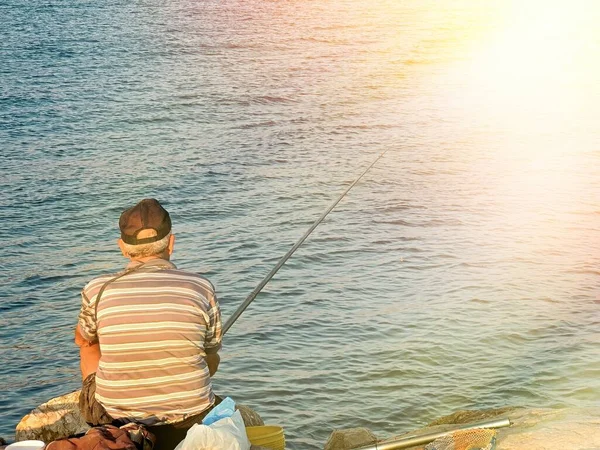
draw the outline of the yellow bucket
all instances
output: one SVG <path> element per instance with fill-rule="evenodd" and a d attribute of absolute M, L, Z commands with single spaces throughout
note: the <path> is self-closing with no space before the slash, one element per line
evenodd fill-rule
<path fill-rule="evenodd" d="M 269 425 L 264 426 L 258 426 L 246 427 L 246 432 L 249 439 L 252 444 L 274 450 L 285 450 L 285 440 L 283 428 L 279 426 Z"/>

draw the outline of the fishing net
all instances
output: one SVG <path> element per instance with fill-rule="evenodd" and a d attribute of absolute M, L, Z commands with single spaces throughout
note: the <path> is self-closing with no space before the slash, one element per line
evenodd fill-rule
<path fill-rule="evenodd" d="M 437 439 L 426 446 L 424 450 L 494 450 L 496 447 L 496 431 L 492 429 L 470 429 L 468 430 L 458 430 Z"/>

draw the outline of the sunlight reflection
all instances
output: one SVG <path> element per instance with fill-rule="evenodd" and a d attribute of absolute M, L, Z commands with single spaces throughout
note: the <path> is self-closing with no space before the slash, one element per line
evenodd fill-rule
<path fill-rule="evenodd" d="M 506 24 L 491 40 L 481 53 L 472 63 L 470 72 L 473 94 L 486 102 L 513 126 L 532 132 L 540 132 L 558 126 L 576 110 L 585 105 L 590 88 L 595 88 L 595 82 L 600 66 L 600 60 L 597 56 L 600 34 L 596 25 L 600 9 L 600 4 L 592 2 L 556 2 L 526 1 L 513 5 Z"/>
<path fill-rule="evenodd" d="M 600 109 L 594 99 L 600 95 L 600 89 L 596 81 L 600 70 L 600 31 L 597 26 L 600 13 L 600 3 L 588 1 L 572 2 L 545 2 L 537 1 L 514 2 L 508 6 L 501 24 L 497 24 L 469 60 L 456 62 L 447 75 L 450 86 L 444 96 L 447 105 L 462 111 L 463 119 L 483 129 L 497 131 L 497 139 L 505 140 L 504 150 L 515 152 L 525 152 L 532 156 L 544 156 L 585 151 L 593 146 L 584 130 L 595 128 L 593 121 Z"/>

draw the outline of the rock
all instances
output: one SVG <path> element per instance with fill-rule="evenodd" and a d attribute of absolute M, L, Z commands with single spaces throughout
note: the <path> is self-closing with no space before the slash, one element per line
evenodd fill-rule
<path fill-rule="evenodd" d="M 390 442 L 403 438 L 430 433 L 453 430 L 459 424 L 504 418 L 509 418 L 513 424 L 509 427 L 497 429 L 497 450 L 583 450 L 600 449 L 600 408 L 570 409 L 536 409 L 514 408 L 501 408 L 501 409 L 477 411 L 460 411 L 432 422 L 433 425 L 383 441 Z M 414 450 L 423 449 L 422 445 L 409 448 Z"/>
<path fill-rule="evenodd" d="M 264 422 L 258 413 L 253 410 L 249 407 L 245 405 L 236 405 L 236 409 L 239 410 L 245 425 L 246 426 L 260 426 L 264 425 Z"/>
<path fill-rule="evenodd" d="M 357 448 L 377 443 L 377 437 L 367 428 L 350 428 L 352 429 L 334 430 L 325 444 L 325 450 L 345 450 Z"/>
<path fill-rule="evenodd" d="M 53 399 L 41 405 L 33 410 L 20 421 L 16 428 L 15 437 L 16 441 L 27 440 L 41 440 L 47 443 L 59 439 L 86 432 L 89 428 L 83 419 L 79 411 L 78 404 L 80 391 L 76 391 Z"/>
<path fill-rule="evenodd" d="M 427 427 L 446 424 L 465 424 L 499 418 L 499 416 L 506 417 L 512 412 L 518 409 L 517 407 L 505 407 L 503 408 L 480 410 L 460 410 L 450 415 L 442 417 L 428 424 Z"/>
<path fill-rule="evenodd" d="M 498 450 L 517 450 L 521 449 L 536 450 L 588 450 L 600 448 L 600 408 L 588 408 L 584 409 L 555 409 L 523 410 L 510 415 L 513 425 L 509 428 L 498 430 Z"/>

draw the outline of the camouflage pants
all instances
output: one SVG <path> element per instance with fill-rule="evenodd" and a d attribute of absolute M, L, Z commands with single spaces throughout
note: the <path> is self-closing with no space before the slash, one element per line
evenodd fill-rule
<path fill-rule="evenodd" d="M 79 409 L 85 421 L 91 426 L 96 426 L 114 423 L 113 422 L 113 418 L 108 415 L 104 408 L 95 398 L 96 387 L 95 378 L 95 373 L 91 373 L 83 382 L 82 388 L 79 400 Z"/>

